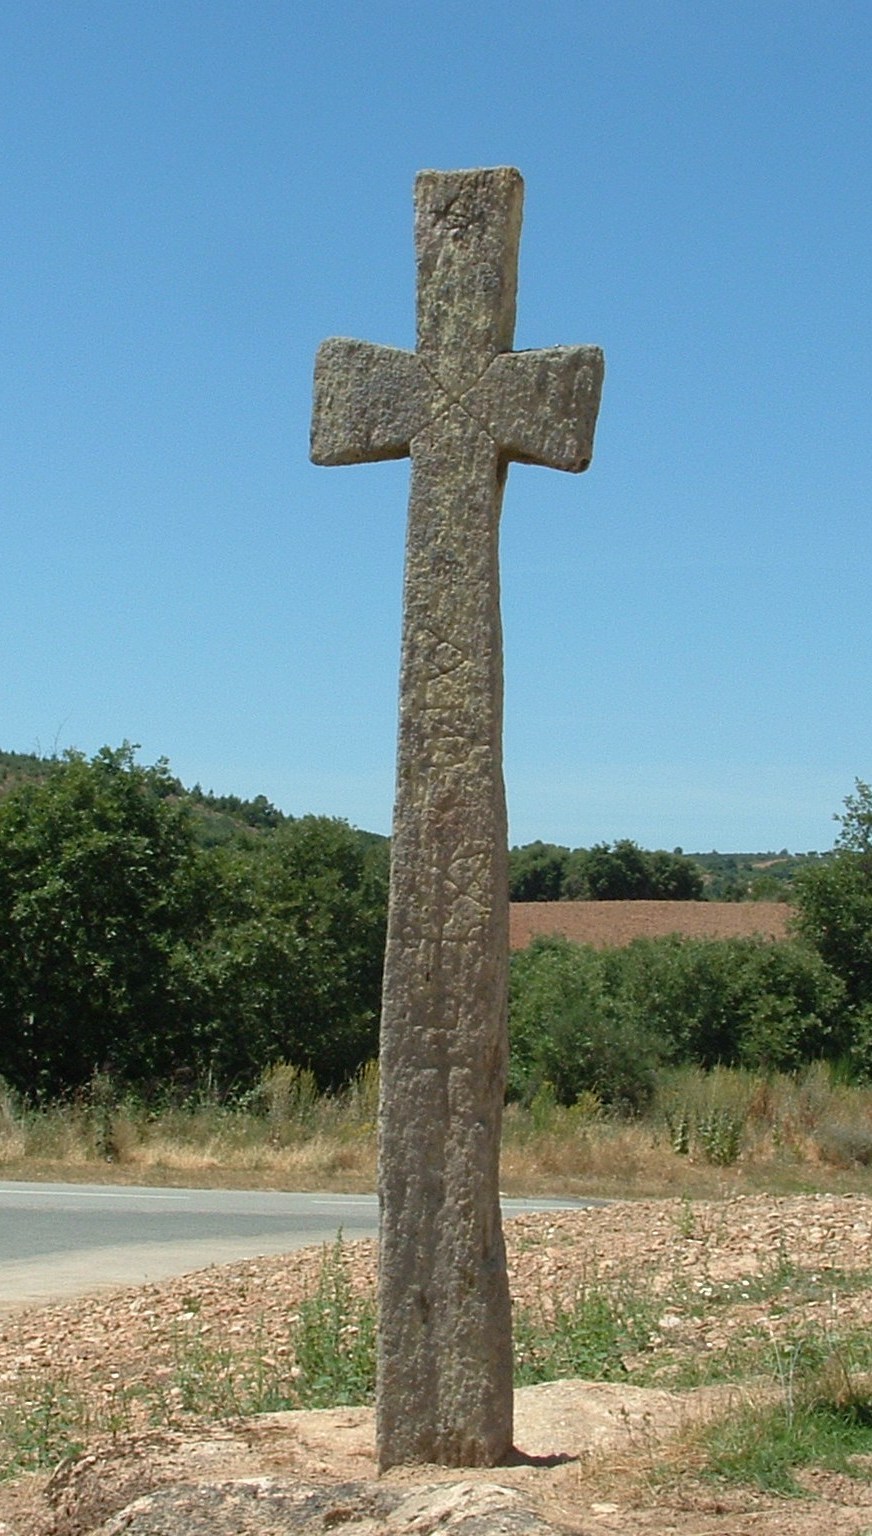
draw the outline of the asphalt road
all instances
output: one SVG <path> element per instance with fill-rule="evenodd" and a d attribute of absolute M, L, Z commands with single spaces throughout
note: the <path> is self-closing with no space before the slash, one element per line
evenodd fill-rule
<path fill-rule="evenodd" d="M 0 1186 L 0 1309 L 61 1299 L 117 1286 L 142 1284 L 218 1264 L 333 1241 L 340 1230 L 346 1239 L 377 1235 L 377 1203 L 374 1195 L 305 1194 L 267 1191 L 238 1191 L 2 1182 Z M 565 1200 L 506 1200 L 502 1204 L 506 1216 L 529 1210 L 560 1209 L 593 1202 Z"/>

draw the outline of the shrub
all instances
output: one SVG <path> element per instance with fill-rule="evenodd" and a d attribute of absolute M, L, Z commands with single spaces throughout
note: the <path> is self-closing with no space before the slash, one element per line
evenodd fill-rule
<path fill-rule="evenodd" d="M 830 1122 L 823 1125 L 818 1132 L 816 1138 L 817 1147 L 824 1161 L 836 1167 L 847 1168 L 859 1166 L 867 1167 L 872 1166 L 872 1127 L 866 1124 L 839 1122 Z"/>
<path fill-rule="evenodd" d="M 839 1056 L 845 1049 L 844 987 L 815 953 L 798 942 L 771 944 L 760 939 L 694 940 L 673 937 L 636 941 L 626 949 L 608 952 L 609 986 L 627 1018 L 652 1030 L 668 1059 L 711 1067 L 720 1064 L 742 1065 L 761 1070 L 795 1070 L 810 1059 Z"/>
<path fill-rule="evenodd" d="M 510 990 L 510 1095 L 530 1104 L 544 1082 L 550 1084 L 559 1103 L 569 1105 L 584 1093 L 593 1094 L 603 1106 L 636 1113 L 648 1103 L 653 1092 L 659 1054 L 650 1030 L 640 1021 L 621 1013 L 610 993 L 604 956 L 591 948 L 572 944 L 563 938 L 543 938 L 513 957 Z"/>

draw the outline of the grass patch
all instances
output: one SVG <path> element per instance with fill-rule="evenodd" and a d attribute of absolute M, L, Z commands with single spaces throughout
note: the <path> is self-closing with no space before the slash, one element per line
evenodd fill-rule
<path fill-rule="evenodd" d="M 0 1411 L 0 1478 L 52 1468 L 63 1458 L 77 1454 L 95 1434 L 116 1434 L 136 1424 L 167 1428 L 192 1419 L 231 1420 L 271 1411 L 363 1404 L 373 1401 L 375 1381 L 375 1307 L 371 1297 L 355 1293 L 341 1236 L 332 1248 L 325 1249 L 314 1289 L 304 1298 L 289 1322 L 287 1339 L 277 1347 L 257 1341 L 245 1349 L 229 1339 L 219 1339 L 204 1325 L 195 1306 L 179 1322 L 172 1337 L 172 1367 L 151 1387 L 135 1383 L 115 1386 L 99 1402 L 65 1378 L 53 1379 L 42 1373 L 19 1374 Z"/>
<path fill-rule="evenodd" d="M 872 1476 L 872 1332 L 857 1325 L 857 1304 L 837 1323 L 837 1299 L 872 1290 L 869 1272 L 842 1271 L 808 1272 L 777 1253 L 758 1275 L 715 1285 L 679 1274 L 663 1289 L 636 1276 L 587 1274 L 569 1297 L 543 1291 L 534 1304 L 516 1308 L 514 1323 L 516 1386 L 572 1378 L 676 1389 L 726 1382 L 735 1387 L 728 1410 L 690 1433 L 683 1444 L 681 1470 L 718 1482 L 745 1485 L 785 1495 L 802 1493 L 801 1469 L 822 1468 L 856 1477 Z M 245 1344 L 231 1333 L 221 1336 L 201 1313 L 198 1296 L 183 1297 L 164 1367 L 154 1371 L 148 1382 L 121 1380 L 87 1384 L 35 1372 L 7 1382 L 0 1417 L 0 1477 L 50 1468 L 99 1437 L 151 1427 L 189 1427 L 196 1421 L 232 1420 L 274 1410 L 364 1404 L 373 1401 L 375 1381 L 375 1308 L 372 1296 L 355 1288 L 350 1259 L 340 1237 L 323 1255 L 312 1286 L 287 1319 L 287 1332 L 268 1338 L 264 1321 Z M 690 1223 L 692 1211 L 682 1209 L 679 1221 Z"/>
<path fill-rule="evenodd" d="M 340 1239 L 326 1255 L 320 1271 L 316 1290 L 302 1302 L 294 1323 L 295 1378 L 294 1391 L 298 1406 L 312 1408 L 371 1403 L 375 1390 L 375 1307 L 370 1299 L 355 1295 Z"/>
<path fill-rule="evenodd" d="M 570 1301 L 542 1302 L 538 1309 L 517 1308 L 514 1319 L 515 1385 L 522 1386 L 567 1378 L 579 1378 L 611 1382 L 629 1379 L 628 1358 L 647 1348 L 658 1311 L 650 1299 L 626 1286 L 606 1287 L 595 1282 L 582 1284 Z"/>
<path fill-rule="evenodd" d="M 807 1492 L 795 1476 L 803 1468 L 820 1468 L 866 1480 L 872 1479 L 872 1382 L 866 1374 L 854 1375 L 850 1343 L 842 1342 L 836 1351 L 824 1341 L 799 1340 L 792 1349 L 779 1349 L 776 1354 L 776 1372 L 780 1395 L 776 1403 L 749 1401 L 706 1426 L 700 1435 L 706 1458 L 704 1471 L 707 1478 L 796 1497 Z"/>
<path fill-rule="evenodd" d="M 190 1326 L 176 1328 L 173 1344 L 173 1372 L 159 1398 L 149 1405 L 151 1422 L 168 1423 L 181 1414 L 211 1419 L 236 1418 L 265 1412 L 367 1404 L 373 1401 L 375 1385 L 375 1306 L 371 1297 L 355 1293 L 341 1235 L 332 1247 L 324 1250 L 314 1290 L 304 1297 L 289 1322 L 287 1341 L 271 1347 L 257 1341 L 247 1349 L 214 1339 L 211 1329 L 204 1330 L 195 1312 L 187 1320 Z"/>
<path fill-rule="evenodd" d="M 6 1478 L 55 1466 L 63 1457 L 77 1454 L 83 1449 L 94 1426 L 92 1417 L 81 1392 L 65 1379 L 48 1380 L 43 1377 L 30 1379 L 23 1377 L 17 1382 L 13 1397 L 4 1404 L 0 1415 L 0 1477 Z"/>

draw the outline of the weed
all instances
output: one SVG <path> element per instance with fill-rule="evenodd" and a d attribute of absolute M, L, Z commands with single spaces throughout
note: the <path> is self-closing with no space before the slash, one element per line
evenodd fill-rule
<path fill-rule="evenodd" d="M 238 1388 L 238 1363 L 230 1349 L 207 1338 L 199 1326 L 191 1333 L 176 1333 L 173 1340 L 174 1352 L 174 1374 L 167 1396 L 161 1400 L 161 1408 L 168 1419 L 179 1412 L 212 1418 L 234 1417 L 242 1410 L 243 1397 Z"/>
<path fill-rule="evenodd" d="M 277 1061 L 266 1069 L 248 1099 L 249 1105 L 265 1115 L 270 1140 L 278 1142 L 311 1129 L 316 1117 L 319 1099 L 316 1081 L 311 1070 L 300 1068 L 285 1061 Z"/>
<path fill-rule="evenodd" d="M 707 1453 L 707 1476 L 757 1487 L 791 1496 L 803 1492 L 794 1475 L 799 1468 L 812 1466 L 872 1479 L 872 1384 L 869 1379 L 870 1343 L 867 1333 L 840 1337 L 829 1329 L 771 1342 L 778 1401 L 752 1396 L 728 1415 L 707 1425 L 701 1434 Z"/>
<path fill-rule="evenodd" d="M 554 1087 L 548 1080 L 544 1080 L 538 1087 L 529 1104 L 529 1113 L 533 1131 L 537 1133 L 546 1133 L 551 1131 L 558 1116 L 558 1103 Z"/>
<path fill-rule="evenodd" d="M 686 1240 L 691 1239 L 696 1233 L 696 1218 L 692 1203 L 685 1194 L 681 1200 L 680 1210 L 677 1220 L 677 1228 L 680 1236 Z"/>
<path fill-rule="evenodd" d="M 824 1161 L 836 1167 L 849 1168 L 853 1166 L 872 1167 L 872 1126 L 865 1124 L 838 1122 L 825 1122 L 818 1131 L 816 1137 L 817 1146 Z"/>
<path fill-rule="evenodd" d="M 738 1069 L 674 1068 L 661 1072 L 653 1112 L 629 1117 L 601 1103 L 595 1092 L 586 1089 L 572 1106 L 558 1103 L 554 1090 L 545 1082 L 528 1106 L 512 1102 L 504 1114 L 503 1187 L 508 1192 L 670 1196 L 683 1189 L 699 1197 L 722 1196 L 727 1169 L 731 1188 L 872 1190 L 872 1085 L 847 1085 L 818 1063 L 797 1076 L 773 1073 L 766 1077 Z M 257 1087 L 235 1101 L 224 1101 L 208 1086 L 198 1095 L 151 1104 L 118 1094 L 109 1080 L 98 1077 L 75 1101 L 29 1107 L 0 1085 L 0 1163 L 21 1178 L 61 1175 L 207 1184 L 243 1178 L 247 1187 L 263 1186 L 355 1190 L 374 1187 L 378 1072 L 371 1063 L 346 1090 L 317 1096 L 310 1073 L 276 1062 Z"/>
<path fill-rule="evenodd" d="M 515 1354 L 515 1382 L 519 1386 L 571 1377 L 610 1381 L 626 1379 L 628 1372 L 626 1358 L 648 1347 L 656 1313 L 649 1299 L 627 1289 L 606 1288 L 594 1282 L 582 1285 L 570 1301 L 541 1304 L 536 1314 L 530 1308 L 518 1308 L 514 1324 Z"/>
<path fill-rule="evenodd" d="M 340 1235 L 332 1249 L 326 1252 L 315 1292 L 301 1303 L 293 1325 L 294 1371 L 294 1395 L 300 1407 L 320 1407 L 369 1403 L 375 1394 L 375 1310 L 371 1301 L 354 1293 Z"/>
<path fill-rule="evenodd" d="M 672 1150 L 678 1155 L 687 1156 L 690 1151 L 691 1129 L 691 1117 L 686 1107 L 682 1106 L 674 1108 L 667 1106 L 664 1112 L 664 1116 L 669 1133 Z"/>
<path fill-rule="evenodd" d="M 0 1419 L 0 1476 L 9 1477 L 50 1468 L 65 1456 L 78 1454 L 85 1444 L 90 1428 L 90 1417 L 83 1397 L 68 1381 L 25 1377 L 18 1380 L 14 1399 L 3 1407 Z"/>
<path fill-rule="evenodd" d="M 715 1108 L 699 1118 L 696 1125 L 696 1137 L 707 1161 L 715 1166 L 728 1166 L 736 1162 L 741 1152 L 745 1121 L 743 1115 L 728 1108 Z"/>
<path fill-rule="evenodd" d="M 845 1402 L 819 1397 L 795 1403 L 789 1413 L 785 1405 L 763 1407 L 749 1405 L 708 1426 L 704 1434 L 708 1455 L 707 1476 L 729 1482 L 750 1485 L 781 1494 L 800 1495 L 803 1491 L 794 1474 L 800 1467 L 817 1466 L 859 1477 L 868 1476 L 858 1458 L 872 1454 L 872 1397 L 861 1396 Z"/>

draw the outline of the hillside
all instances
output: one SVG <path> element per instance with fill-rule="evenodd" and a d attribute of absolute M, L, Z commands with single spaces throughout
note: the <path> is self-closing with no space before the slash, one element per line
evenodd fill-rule
<path fill-rule="evenodd" d="M 754 905 L 767 907 L 788 897 L 795 874 L 807 863 L 827 856 L 813 852 L 792 854 L 784 850 L 753 853 L 692 853 L 685 856 L 703 870 L 707 903 L 713 905 L 754 901 Z M 205 790 L 198 784 L 188 789 L 172 775 L 167 781 L 168 793 L 190 805 L 196 819 L 199 841 L 208 846 L 266 833 L 290 818 L 261 794 L 251 799 Z M 0 750 L 0 799 L 23 782 L 45 778 L 59 757 Z M 360 830 L 361 837 L 378 843 L 386 841 L 381 835 Z M 670 901 L 669 907 L 682 904 Z M 294 814 L 305 815 L 304 809 Z"/>
<path fill-rule="evenodd" d="M 190 790 L 171 774 L 166 780 L 162 792 L 189 805 L 194 816 L 198 841 L 207 847 L 233 841 L 240 838 L 250 839 L 269 831 L 289 819 L 262 794 L 248 800 L 235 795 L 216 795 L 212 790 L 204 791 L 198 783 Z M 24 782 L 43 780 L 62 757 L 41 757 L 35 754 L 0 752 L 0 799 Z"/>
<path fill-rule="evenodd" d="M 774 901 L 788 899 L 796 875 L 805 867 L 828 857 L 829 853 L 814 851 L 791 853 L 785 848 L 777 852 L 720 853 L 715 851 L 687 854 L 689 858 L 703 870 L 706 896 L 712 902 L 741 900 Z"/>

